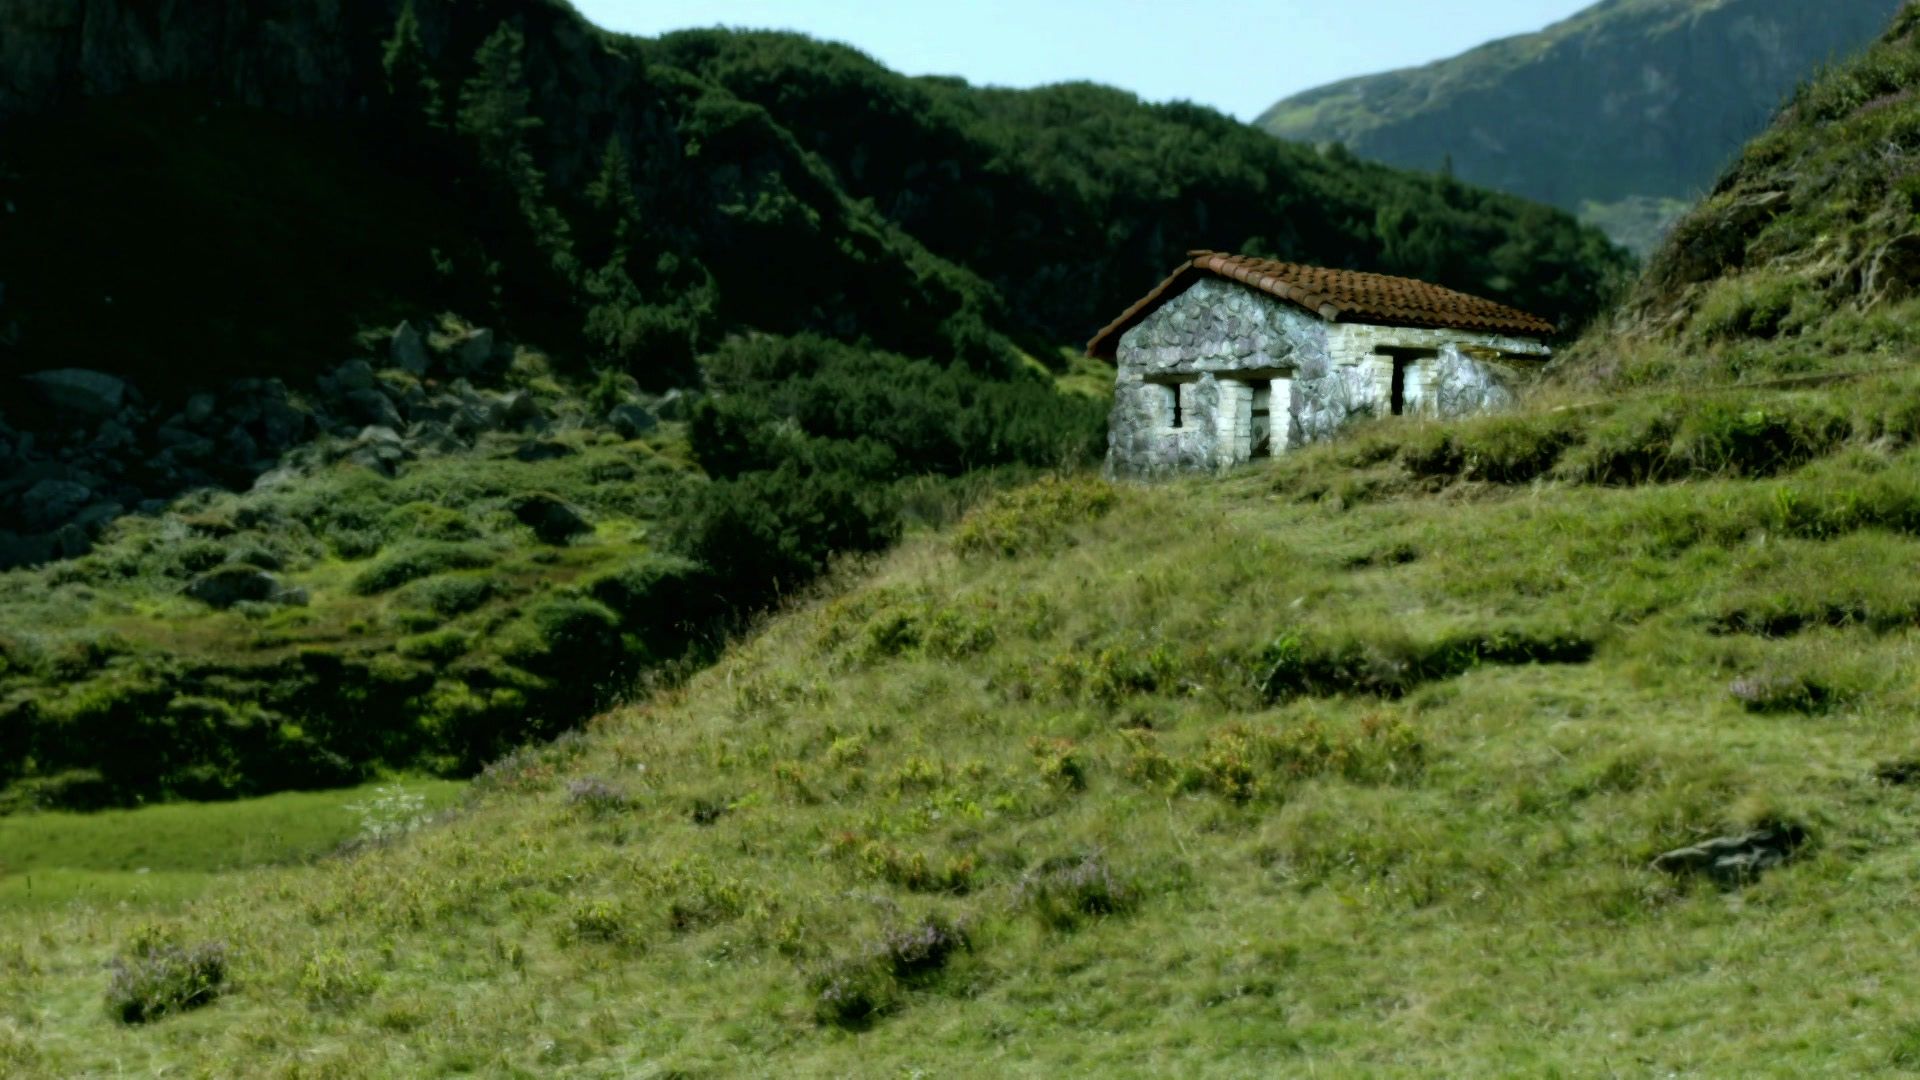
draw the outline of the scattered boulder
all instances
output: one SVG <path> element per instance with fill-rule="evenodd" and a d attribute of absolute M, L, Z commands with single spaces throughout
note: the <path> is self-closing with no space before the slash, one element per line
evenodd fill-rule
<path fill-rule="evenodd" d="M 423 336 L 408 321 L 403 321 L 396 328 L 391 339 L 389 353 L 391 361 L 399 368 L 416 377 L 424 375 L 431 367 L 431 358 L 426 348 Z"/>
<path fill-rule="evenodd" d="M 592 531 L 593 526 L 579 510 L 555 496 L 547 493 L 533 493 L 515 498 L 509 506 L 518 521 L 531 528 L 542 542 L 555 545 L 562 544 L 581 534 Z"/>
<path fill-rule="evenodd" d="M 480 328 L 472 331 L 456 346 L 453 359 L 456 370 L 468 374 L 478 373 L 486 369 L 494 358 L 495 350 L 494 335 L 492 329 Z"/>
<path fill-rule="evenodd" d="M 103 501 L 92 504 L 81 511 L 72 519 L 72 525 L 96 536 L 107 525 L 124 514 L 124 507 L 119 502 Z"/>
<path fill-rule="evenodd" d="M 659 420 L 654 414 L 642 406 L 629 402 L 614 406 L 607 414 L 607 421 L 621 437 L 631 440 L 657 428 Z"/>
<path fill-rule="evenodd" d="M 548 418 L 546 410 L 531 393 L 524 391 L 515 391 L 498 400 L 497 406 L 500 418 L 500 426 L 507 429 L 519 430 L 544 424 Z"/>
<path fill-rule="evenodd" d="M 405 422 L 394 402 L 384 393 L 371 387 L 349 391 L 341 397 L 346 415 L 352 420 L 361 424 L 398 430 L 404 426 Z"/>
<path fill-rule="evenodd" d="M 515 459 L 524 462 L 536 462 L 560 459 L 577 455 L 579 451 L 571 445 L 551 439 L 537 439 L 520 445 L 512 454 Z"/>
<path fill-rule="evenodd" d="M 280 581 L 272 574 L 246 565 L 228 565 L 217 568 L 199 576 L 187 585 L 185 591 L 188 596 L 217 609 L 226 609 L 242 602 L 267 602 L 281 592 Z"/>
<path fill-rule="evenodd" d="M 32 485 L 20 496 L 20 517 L 30 531 L 43 531 L 53 529 L 66 522 L 93 500 L 93 493 L 87 486 L 70 480 L 44 479 Z"/>
<path fill-rule="evenodd" d="M 333 382 L 336 389 L 343 393 L 373 389 L 375 385 L 375 378 L 372 366 L 365 359 L 355 359 L 342 364 L 333 373 Z"/>
<path fill-rule="evenodd" d="M 189 397 L 184 407 L 182 415 L 186 423 L 196 425 L 204 423 L 212 417 L 217 407 L 217 400 L 212 394 L 200 393 Z"/>
<path fill-rule="evenodd" d="M 677 388 L 668 391 L 660 398 L 655 407 L 655 411 L 662 420 L 676 421 L 687 419 L 693 398 L 681 390 Z"/>
<path fill-rule="evenodd" d="M 445 423 L 435 420 L 429 420 L 414 424 L 408 433 L 409 443 L 420 451 L 445 454 L 464 449 L 469 445 L 463 440 Z"/>
<path fill-rule="evenodd" d="M 1675 875 L 1703 874 L 1722 885 L 1736 885 L 1752 881 L 1764 871 L 1785 863 L 1807 840 L 1806 830 L 1797 824 L 1775 824 L 1735 836 L 1720 837 L 1663 853 L 1652 861 L 1651 868 Z"/>
<path fill-rule="evenodd" d="M 137 436 L 131 429 L 117 419 L 109 418 L 102 423 L 90 448 L 94 453 L 109 454 L 134 445 Z"/>
<path fill-rule="evenodd" d="M 392 476 L 400 464 L 413 459 L 416 455 L 392 428 L 374 425 L 366 427 L 339 455 L 340 460 L 372 469 L 385 475 Z"/>
<path fill-rule="evenodd" d="M 53 406 L 92 417 L 109 417 L 119 412 L 130 394 L 126 381 L 105 373 L 86 369 L 73 368 L 44 371 L 27 376 Z"/>

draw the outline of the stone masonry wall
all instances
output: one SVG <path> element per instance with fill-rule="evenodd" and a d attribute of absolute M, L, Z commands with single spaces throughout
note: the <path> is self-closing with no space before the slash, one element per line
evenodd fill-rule
<path fill-rule="evenodd" d="M 1408 364 L 1402 389 L 1407 411 L 1435 415 L 1457 415 L 1510 404 L 1519 374 L 1510 358 L 1548 355 L 1548 349 L 1536 341 L 1459 331 L 1330 323 L 1276 298 L 1222 279 L 1205 277 L 1122 335 L 1117 352 L 1116 396 L 1110 418 L 1108 472 L 1135 475 L 1224 468 L 1247 460 L 1252 447 L 1254 387 L 1269 387 L 1273 452 L 1328 437 L 1353 419 L 1389 410 L 1394 359 L 1375 354 L 1382 347 L 1435 350 L 1435 356 Z"/>

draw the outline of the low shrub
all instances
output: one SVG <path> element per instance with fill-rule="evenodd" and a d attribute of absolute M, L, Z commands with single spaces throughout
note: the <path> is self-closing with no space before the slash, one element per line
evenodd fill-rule
<path fill-rule="evenodd" d="M 1074 857 L 1053 857 L 1025 873 L 1016 884 L 1013 903 L 1017 907 L 1031 912 L 1044 924 L 1055 929 L 1074 929 L 1087 920 L 1117 915 L 1133 910 L 1139 900 L 1139 889 L 1114 871 L 1103 855 L 1096 852 Z"/>
<path fill-rule="evenodd" d="M 1853 697 L 1851 689 L 1837 685 L 1831 680 L 1813 674 L 1766 671 L 1742 676 L 1728 685 L 1728 692 L 1746 711 L 1758 713 L 1791 713 L 1816 714 L 1829 711 Z"/>
<path fill-rule="evenodd" d="M 496 595 L 496 585 L 489 578 L 475 574 L 448 574 L 429 577 L 410 583 L 396 595 L 404 605 L 420 608 L 444 619 L 454 618 L 481 608 Z"/>
<path fill-rule="evenodd" d="M 1067 478 L 1053 477 L 1001 494 L 962 518 L 953 540 L 955 550 L 963 555 L 992 555 L 1006 558 L 1047 550 L 1064 543 L 1071 528 L 1101 518 L 1117 504 L 1118 495 L 1112 486 L 1094 477 L 1080 476 Z"/>
<path fill-rule="evenodd" d="M 816 1018 L 821 1023 L 859 1029 L 898 1006 L 905 989 L 926 985 L 939 975 L 956 955 L 972 947 L 967 929 L 935 914 L 910 925 L 888 928 L 868 947 L 820 967 L 811 976 Z"/>
<path fill-rule="evenodd" d="M 377 975 L 366 971 L 350 957 L 336 950 L 319 951 L 308 958 L 302 967 L 299 984 L 302 995 L 314 1006 L 333 1008 L 345 1008 L 363 1001 L 377 989 L 380 980 Z"/>
<path fill-rule="evenodd" d="M 625 906 L 617 900 L 593 899 L 579 901 L 569 910 L 555 937 L 562 946 L 584 943 L 627 947 L 636 944 L 640 938 L 636 922 Z"/>
<path fill-rule="evenodd" d="M 583 777 L 568 783 L 567 796 L 568 805 L 582 810 L 591 816 L 608 816 L 625 810 L 630 803 L 624 792 L 602 779 L 595 777 Z"/>
<path fill-rule="evenodd" d="M 206 1006 L 225 991 L 229 959 L 226 946 L 218 941 L 181 945 L 162 932 L 149 930 L 139 935 L 127 952 L 115 957 L 110 966 L 111 974 L 107 997 L 109 1012 L 124 1024 L 148 1023 L 169 1014 Z"/>
<path fill-rule="evenodd" d="M 495 559 L 492 553 L 477 545 L 439 542 L 423 542 L 406 545 L 361 572 L 352 582 L 351 589 L 356 595 L 369 596 L 387 592 L 414 581 L 450 571 L 478 569 L 492 565 Z"/>

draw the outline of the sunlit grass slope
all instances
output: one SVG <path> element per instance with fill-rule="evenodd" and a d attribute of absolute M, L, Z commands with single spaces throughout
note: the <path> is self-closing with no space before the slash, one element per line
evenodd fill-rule
<path fill-rule="evenodd" d="M 1855 1075 L 1920 1065 L 1920 975 L 1911 962 L 1920 830 L 1915 627 L 1920 624 L 1920 378 L 1818 392 L 1657 398 L 1440 425 L 1392 424 L 1228 478 L 1128 487 L 1075 476 L 1009 492 L 945 533 L 924 533 L 769 623 L 692 682 L 492 767 L 452 821 L 313 868 L 254 873 L 181 913 L 81 904 L 11 919 L 0 943 L 0 1061 L 15 1074 L 484 1075 Z M 147 1024 L 124 1025 L 108 1014 L 109 960 L 132 953 L 219 971 L 217 990 Z M 1801 838 L 1782 864 L 1746 881 L 1680 877 L 1649 867 L 1662 851 L 1756 828 Z"/>
<path fill-rule="evenodd" d="M 331 854 L 369 830 L 401 826 L 457 803 L 466 786 L 456 781 L 416 778 L 320 792 L 293 792 L 230 802 L 161 805 L 86 813 L 60 812 L 18 813 L 0 817 L 0 910 L 55 909 L 76 902 L 111 906 L 125 903 L 153 911 L 196 898 L 232 871 L 294 863 Z"/>

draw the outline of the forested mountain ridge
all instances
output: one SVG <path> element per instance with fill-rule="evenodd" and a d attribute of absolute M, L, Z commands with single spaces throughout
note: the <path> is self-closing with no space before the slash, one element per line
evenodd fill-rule
<path fill-rule="evenodd" d="M 1592 314 L 1620 258 L 1568 219 L 1514 199 L 1258 141 L 1251 130 L 1202 108 L 1143 105 L 1125 94 L 1081 85 L 1018 94 L 901 77 L 848 50 L 791 36 L 697 33 L 648 42 L 599 32 L 563 4 L 534 0 L 277 5 L 269 16 L 220 2 L 66 5 L 5 0 L 0 21 L 17 28 L 0 53 L 0 120 L 9 130 L 0 192 L 17 208 L 0 246 L 4 372 L 78 362 L 132 371 L 155 348 L 190 340 L 204 370 L 257 372 L 332 354 L 352 328 L 434 305 L 487 316 L 560 352 L 627 367 L 646 383 L 692 379 L 692 356 L 734 330 L 815 331 L 896 350 L 993 366 L 1006 335 L 1058 345 L 1078 342 L 1197 243 L 1433 278 L 1579 324 Z"/>
<path fill-rule="evenodd" d="M 1606 0 L 1540 32 L 1496 41 L 1435 64 L 1342 81 L 1286 98 L 1255 120 L 1260 127 L 1288 139 L 1341 142 L 1359 156 L 1407 168 L 1437 170 L 1448 164 L 1461 179 L 1577 211 L 1645 252 L 1674 213 L 1703 192 L 1738 148 L 1757 132 L 1793 85 L 1872 40 L 1899 5 L 1898 0 Z"/>

